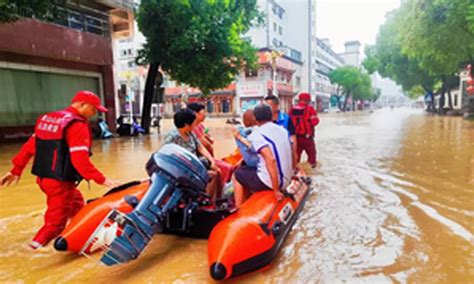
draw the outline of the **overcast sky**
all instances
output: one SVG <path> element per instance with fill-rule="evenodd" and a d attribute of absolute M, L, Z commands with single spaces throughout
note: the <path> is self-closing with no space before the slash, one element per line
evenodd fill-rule
<path fill-rule="evenodd" d="M 317 25 L 316 29 L 318 38 L 329 38 L 332 48 L 338 53 L 344 51 L 344 44 L 346 41 L 359 40 L 363 45 L 375 43 L 376 35 L 380 25 L 384 23 L 386 13 L 399 7 L 400 0 L 317 0 Z"/>

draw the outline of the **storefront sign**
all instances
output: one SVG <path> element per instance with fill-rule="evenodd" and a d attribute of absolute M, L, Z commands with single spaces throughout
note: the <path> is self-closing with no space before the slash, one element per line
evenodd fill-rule
<path fill-rule="evenodd" d="M 265 94 L 265 86 L 264 82 L 258 81 L 260 82 L 241 82 L 237 83 L 237 94 L 240 98 L 257 97 L 263 97 Z"/>

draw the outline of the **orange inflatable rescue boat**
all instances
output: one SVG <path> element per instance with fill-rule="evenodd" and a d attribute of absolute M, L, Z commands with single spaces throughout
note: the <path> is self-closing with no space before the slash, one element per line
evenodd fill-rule
<path fill-rule="evenodd" d="M 57 250 L 75 252 L 86 256 L 95 251 L 101 251 L 100 261 L 109 266 L 125 263 L 136 259 L 147 246 L 153 236 L 160 233 L 173 234 L 199 238 L 208 238 L 208 262 L 211 276 L 218 281 L 261 269 L 269 265 L 281 248 L 306 200 L 310 191 L 310 180 L 302 171 L 292 178 L 291 182 L 283 192 L 285 197 L 280 201 L 276 200 L 272 191 L 264 191 L 253 194 L 236 212 L 232 194 L 212 202 L 204 190 L 208 180 L 207 170 L 197 157 L 177 145 L 164 145 L 159 152 L 153 154 L 147 163 L 146 170 L 151 179 L 125 184 L 108 192 L 104 196 L 90 202 L 80 210 L 53 244 Z M 240 158 L 238 153 L 229 157 L 228 161 L 236 161 Z"/>
<path fill-rule="evenodd" d="M 121 214 L 129 214 L 141 200 L 148 190 L 150 186 L 150 179 L 129 182 L 112 189 L 99 198 L 89 200 L 85 206 L 74 216 L 64 230 L 54 242 L 54 246 L 56 250 L 74 252 L 82 255 L 86 255 L 95 251 L 104 249 L 109 245 L 114 237 L 121 234 L 121 229 L 112 219 Z M 172 229 L 182 226 L 183 210 L 174 210 L 169 213 L 166 220 L 168 224 L 167 228 L 163 228 L 163 233 L 172 233 L 199 238 L 207 238 L 215 224 L 230 213 L 225 209 L 217 209 L 215 205 L 209 206 L 209 202 L 201 202 L 200 210 L 194 213 L 191 220 L 199 226 L 191 226 L 184 232 Z M 237 164 L 242 158 L 238 149 L 231 154 L 223 158 L 222 160 L 232 165 Z M 219 201 L 222 208 L 227 208 L 226 200 L 224 199 Z M 175 147 L 171 147 L 176 151 L 181 151 Z"/>
<path fill-rule="evenodd" d="M 104 238 L 109 236 L 98 230 L 107 228 L 107 224 L 102 224 L 113 209 L 125 213 L 130 213 L 133 209 L 133 201 L 140 201 L 149 187 L 149 180 L 143 181 L 134 181 L 124 184 L 105 193 L 103 197 L 91 200 L 72 218 L 70 222 L 54 243 L 55 249 L 59 251 L 68 251 L 83 254 L 88 254 L 100 248 L 93 245 L 104 242 L 106 240 L 99 240 L 100 236 Z M 96 238 L 91 239 L 92 235 Z"/>
<path fill-rule="evenodd" d="M 279 202 L 275 199 L 273 191 L 263 191 L 255 193 L 243 204 L 240 209 L 217 224 L 210 235 L 208 243 L 208 262 L 211 276 L 216 280 L 222 280 L 238 276 L 264 268 L 269 265 L 278 252 L 296 220 L 309 194 L 311 181 L 301 171 L 292 181 L 284 193 L 286 197 Z"/>

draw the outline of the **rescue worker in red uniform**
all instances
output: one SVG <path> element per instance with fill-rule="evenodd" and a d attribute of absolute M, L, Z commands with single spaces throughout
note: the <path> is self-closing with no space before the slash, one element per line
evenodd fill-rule
<path fill-rule="evenodd" d="M 302 152 L 305 151 L 308 156 L 308 161 L 314 169 L 317 164 L 317 155 L 315 137 L 315 128 L 319 123 L 319 119 L 315 110 L 310 104 L 311 98 L 309 93 L 300 93 L 298 98 L 299 100 L 298 104 L 292 107 L 289 113 L 291 119 L 295 127 L 295 131 L 297 140 L 297 161 L 300 162 Z"/>
<path fill-rule="evenodd" d="M 92 138 L 87 119 L 94 117 L 98 112 L 106 112 L 107 110 L 101 103 L 99 97 L 90 91 L 79 91 L 72 100 L 72 104 L 64 110 L 52 112 L 40 116 L 36 123 L 34 133 L 22 147 L 19 153 L 12 159 L 13 167 L 0 181 L 0 187 L 19 182 L 22 173 L 32 156 L 34 156 L 32 173 L 37 176 L 37 183 L 47 197 L 47 208 L 44 218 L 44 224 L 30 243 L 30 248 L 35 249 L 43 247 L 62 232 L 70 218 L 74 216 L 84 205 L 84 199 L 77 186 L 82 179 L 92 180 L 98 184 L 108 187 L 113 187 L 119 185 L 114 181 L 107 178 L 91 163 L 89 157 L 91 152 Z"/>

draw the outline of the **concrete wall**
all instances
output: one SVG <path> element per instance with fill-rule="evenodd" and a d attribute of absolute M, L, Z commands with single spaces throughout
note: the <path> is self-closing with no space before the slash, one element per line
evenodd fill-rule
<path fill-rule="evenodd" d="M 81 71 L 87 71 L 100 73 L 102 78 L 102 91 L 105 105 L 110 109 L 105 116 L 111 129 L 115 130 L 115 94 L 113 78 L 113 58 L 111 42 L 109 38 L 56 25 L 29 19 L 23 19 L 16 22 L 0 24 L 0 61 L 6 62 L 10 64 L 18 63 L 39 66 L 43 68 L 51 67 Z M 0 132 L 32 131 L 32 124 L 8 129 L 2 128 Z"/>

